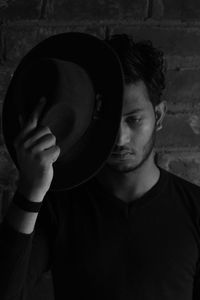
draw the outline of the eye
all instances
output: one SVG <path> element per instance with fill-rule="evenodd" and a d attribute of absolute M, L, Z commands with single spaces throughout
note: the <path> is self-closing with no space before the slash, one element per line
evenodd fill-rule
<path fill-rule="evenodd" d="M 130 116 L 130 118 L 129 116 L 126 120 L 127 124 L 129 124 L 131 126 L 135 126 L 140 124 L 141 120 L 141 118 L 137 117 Z"/>

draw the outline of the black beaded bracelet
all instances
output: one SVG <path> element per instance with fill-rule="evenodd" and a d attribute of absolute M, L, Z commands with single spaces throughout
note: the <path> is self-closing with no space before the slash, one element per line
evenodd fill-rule
<path fill-rule="evenodd" d="M 43 201 L 39 202 L 33 202 L 29 200 L 23 195 L 18 191 L 20 190 L 16 190 L 16 191 L 13 198 L 13 203 L 20 208 L 25 211 L 32 212 L 39 212 Z"/>

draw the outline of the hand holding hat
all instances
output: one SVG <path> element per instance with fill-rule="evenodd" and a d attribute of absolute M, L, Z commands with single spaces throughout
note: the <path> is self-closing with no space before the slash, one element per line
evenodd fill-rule
<path fill-rule="evenodd" d="M 49 128 L 46 126 L 41 126 L 38 123 L 39 118 L 44 108 L 46 98 L 41 98 L 39 103 L 34 110 L 28 121 L 25 124 L 24 123 L 20 115 L 20 122 L 23 127 L 18 136 L 14 139 L 14 144 L 20 169 L 19 184 L 18 188 L 28 199 L 32 198 L 33 200 L 38 199 L 43 199 L 50 186 L 51 182 L 53 178 L 53 168 L 52 164 L 56 161 L 60 153 L 60 148 L 56 144 L 56 139 Z"/>

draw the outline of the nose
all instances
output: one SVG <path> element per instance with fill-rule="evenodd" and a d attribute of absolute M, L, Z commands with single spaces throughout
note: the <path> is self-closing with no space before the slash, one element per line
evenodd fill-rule
<path fill-rule="evenodd" d="M 120 126 L 117 139 L 116 144 L 118 146 L 123 146 L 129 143 L 130 142 L 131 134 L 130 129 L 126 123 L 122 120 L 120 123 Z"/>

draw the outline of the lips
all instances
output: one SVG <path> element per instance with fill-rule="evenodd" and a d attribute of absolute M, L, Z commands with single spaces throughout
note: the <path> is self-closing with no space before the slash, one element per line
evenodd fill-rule
<path fill-rule="evenodd" d="M 113 151 L 112 154 L 117 155 L 122 155 L 120 156 L 127 155 L 131 155 L 136 153 L 132 150 L 126 149 L 122 150 L 118 150 L 117 152 L 117 149 Z"/>
<path fill-rule="evenodd" d="M 134 153 L 132 152 L 112 152 L 111 155 L 112 158 L 125 159 L 131 158 L 132 157 Z"/>
<path fill-rule="evenodd" d="M 112 155 L 117 156 L 124 156 L 131 155 L 131 153 L 129 152 L 124 153 L 118 152 L 112 152 Z"/>
<path fill-rule="evenodd" d="M 121 155 L 131 154 L 131 152 L 123 151 L 117 152 L 113 151 L 112 154 Z"/>

